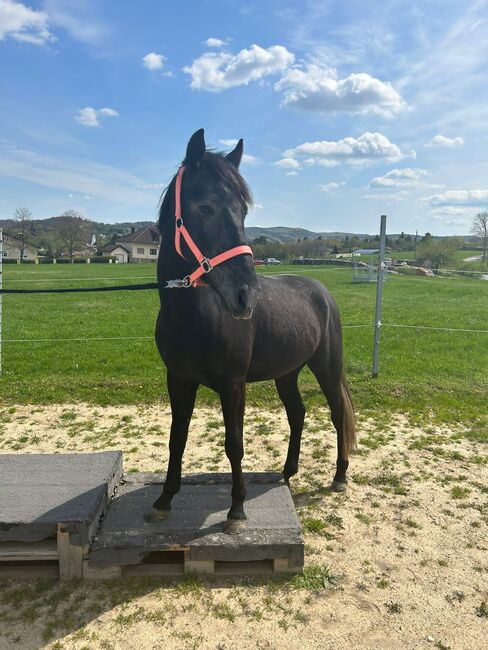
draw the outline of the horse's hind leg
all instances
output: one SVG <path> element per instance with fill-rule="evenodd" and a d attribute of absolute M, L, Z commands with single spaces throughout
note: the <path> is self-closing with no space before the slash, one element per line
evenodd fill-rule
<path fill-rule="evenodd" d="M 167 384 L 171 404 L 172 418 L 169 447 L 170 453 L 167 474 L 162 494 L 154 503 L 152 509 L 145 515 L 148 521 L 160 520 L 168 517 L 171 510 L 171 502 L 173 497 L 180 489 L 182 459 L 187 439 L 189 426 L 193 411 L 198 385 L 181 379 L 168 371 Z"/>
<path fill-rule="evenodd" d="M 280 398 L 285 408 L 290 428 L 290 436 L 287 456 L 283 472 L 284 478 L 288 482 L 289 478 L 297 473 L 299 459 L 301 440 L 305 415 L 305 408 L 300 394 L 298 388 L 297 381 L 301 368 L 300 368 L 288 374 L 275 380 L 276 387 Z"/>
<path fill-rule="evenodd" d="M 355 448 L 356 441 L 355 436 L 355 418 L 348 387 L 342 367 L 341 354 L 339 350 L 329 354 L 324 349 L 327 345 L 322 345 L 308 364 L 316 378 L 328 402 L 331 412 L 331 418 L 337 433 L 337 453 L 336 472 L 331 487 L 333 491 L 342 492 L 346 490 L 347 479 L 346 474 L 349 464 L 349 452 Z"/>

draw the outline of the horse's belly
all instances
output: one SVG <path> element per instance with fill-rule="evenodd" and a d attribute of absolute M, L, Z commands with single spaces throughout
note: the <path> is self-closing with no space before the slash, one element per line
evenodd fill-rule
<path fill-rule="evenodd" d="M 319 322 L 310 322 L 279 327 L 273 332 L 267 332 L 267 336 L 260 336 L 259 328 L 256 334 L 252 355 L 247 375 L 247 381 L 252 382 L 273 379 L 283 376 L 304 365 L 314 354 L 320 342 L 322 336 Z"/>

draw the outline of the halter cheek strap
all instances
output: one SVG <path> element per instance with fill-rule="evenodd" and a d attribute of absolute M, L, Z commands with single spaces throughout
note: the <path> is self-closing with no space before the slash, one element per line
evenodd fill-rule
<path fill-rule="evenodd" d="M 203 255 L 183 223 L 181 208 L 181 194 L 182 178 L 185 170 L 185 166 L 180 166 L 176 179 L 175 194 L 175 248 L 178 254 L 184 259 L 186 259 L 181 250 L 181 239 L 182 237 L 196 259 L 199 265 L 192 273 L 181 279 L 171 280 L 166 281 L 166 288 L 186 288 L 205 285 L 201 278 L 203 275 L 208 273 L 216 266 L 230 259 L 239 255 L 246 254 L 253 255 L 251 248 L 246 245 L 237 246 L 219 254 L 210 259 Z"/>

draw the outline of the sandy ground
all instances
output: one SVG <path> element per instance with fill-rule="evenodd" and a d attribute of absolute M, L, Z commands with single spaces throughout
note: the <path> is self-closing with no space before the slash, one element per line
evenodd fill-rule
<path fill-rule="evenodd" d="M 8 582 L 0 585 L 0 649 L 25 648 L 132 650 L 199 648 L 217 650 L 254 648 L 258 650 L 319 649 L 486 649 L 488 632 L 488 477 L 486 447 L 463 439 L 463 430 L 449 430 L 432 426 L 414 427 L 401 414 L 391 419 L 359 420 L 359 450 L 351 460 L 349 488 L 347 494 L 332 494 L 324 489 L 333 477 L 335 436 L 325 409 L 307 418 L 302 448 L 301 471 L 292 481 L 292 490 L 305 533 L 307 577 L 328 567 L 338 580 L 300 585 L 292 581 L 221 579 L 202 581 L 125 580 L 99 584 L 62 585 L 51 582 Z M 76 404 L 53 407 L 19 407 L 0 410 L 0 449 L 3 453 L 88 451 L 120 448 L 124 453 L 126 471 L 165 471 L 170 417 L 168 409 L 160 406 L 103 408 Z M 289 433 L 284 413 L 248 409 L 246 415 L 246 449 L 244 469 L 258 471 L 282 469 Z M 184 471 L 228 471 L 220 412 L 198 408 L 193 418 L 184 465 Z"/>

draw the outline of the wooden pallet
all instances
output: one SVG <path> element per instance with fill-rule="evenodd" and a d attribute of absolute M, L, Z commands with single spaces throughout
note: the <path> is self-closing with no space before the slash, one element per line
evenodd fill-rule
<path fill-rule="evenodd" d="M 0 455 L 0 579 L 50 577 L 64 580 L 83 577 L 83 563 L 88 557 L 90 543 L 99 527 L 99 523 L 107 509 L 111 497 L 119 483 L 122 475 L 122 456 L 120 452 L 103 452 L 99 454 L 24 454 Z"/>
<path fill-rule="evenodd" d="M 88 557 L 89 545 L 79 546 L 70 542 L 70 527 L 63 524 L 58 524 L 57 537 L 33 542 L 6 542 L 0 543 L 0 578 L 4 579 L 11 578 L 27 578 L 50 577 L 65 580 L 83 577 L 83 561 Z"/>
<path fill-rule="evenodd" d="M 145 522 L 143 515 L 160 493 L 165 478 L 161 474 L 129 474 L 118 492 L 84 563 L 83 577 L 92 580 L 129 576 L 176 576 L 191 572 L 214 575 L 262 575 L 298 573 L 303 569 L 303 539 L 290 492 L 279 473 L 250 473 L 244 476 L 248 493 L 246 508 L 248 519 L 247 531 L 231 537 L 222 531 L 230 501 L 231 478 L 229 474 L 199 474 L 183 477 L 181 491 L 173 501 L 173 512 L 168 520 L 154 523 Z"/>

